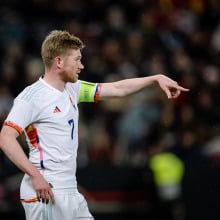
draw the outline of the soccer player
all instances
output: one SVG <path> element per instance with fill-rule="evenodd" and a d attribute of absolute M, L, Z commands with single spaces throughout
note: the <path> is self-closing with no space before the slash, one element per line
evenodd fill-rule
<path fill-rule="evenodd" d="M 41 51 L 42 59 L 45 66 L 45 72 L 39 80 L 24 89 L 14 100 L 14 104 L 7 117 L 1 130 L 0 137 L 0 148 L 13 163 L 25 173 L 20 188 L 20 196 L 25 212 L 27 220 L 37 220 L 41 219 L 56 220 L 73 220 L 82 219 L 86 220 L 93 219 L 93 217 L 88 209 L 87 203 L 83 196 L 77 191 L 77 182 L 75 174 L 76 170 L 76 162 L 78 143 L 78 118 L 79 114 L 77 104 L 81 102 L 96 102 L 100 100 L 106 100 L 117 97 L 124 97 L 142 90 L 152 84 L 157 83 L 169 98 L 177 98 L 181 93 L 189 90 L 182 87 L 175 81 L 161 74 L 145 77 L 127 79 L 110 83 L 97 83 L 87 82 L 79 80 L 79 75 L 84 67 L 81 61 L 82 56 L 81 51 L 84 46 L 82 40 L 66 31 L 58 30 L 53 30 L 46 37 L 42 44 Z M 16 138 L 23 132 L 25 133 L 27 142 L 29 147 L 29 159 L 25 154 Z"/>

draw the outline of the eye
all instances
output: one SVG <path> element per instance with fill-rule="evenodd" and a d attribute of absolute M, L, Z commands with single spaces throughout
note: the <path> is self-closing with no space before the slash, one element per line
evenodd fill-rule
<path fill-rule="evenodd" d="M 74 60 L 77 61 L 81 61 L 81 57 L 78 57 Z"/>

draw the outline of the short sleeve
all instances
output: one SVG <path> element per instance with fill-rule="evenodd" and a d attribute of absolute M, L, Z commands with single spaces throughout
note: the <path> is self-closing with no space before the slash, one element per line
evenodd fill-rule
<path fill-rule="evenodd" d="M 15 99 L 14 103 L 4 123 L 4 125 L 6 125 L 14 128 L 21 134 L 26 127 L 33 122 L 33 114 L 32 112 L 34 107 L 29 103 L 25 102 L 24 101 Z"/>

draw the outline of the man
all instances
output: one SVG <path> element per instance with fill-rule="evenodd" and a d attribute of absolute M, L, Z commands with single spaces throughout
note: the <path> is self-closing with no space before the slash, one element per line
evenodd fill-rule
<path fill-rule="evenodd" d="M 158 83 L 161 88 L 169 98 L 177 98 L 182 91 L 189 91 L 180 86 L 173 80 L 163 75 L 156 75 L 147 77 L 128 79 L 110 83 L 92 83 L 79 80 L 79 74 L 84 67 L 81 61 L 82 56 L 81 51 L 84 46 L 80 39 L 66 31 L 53 30 L 45 39 L 42 45 L 41 52 L 42 57 L 45 68 L 45 73 L 38 81 L 27 87 L 15 98 L 14 104 L 5 121 L 0 134 L 0 147 L 10 160 L 25 173 L 24 177 L 21 184 L 20 193 L 21 200 L 24 208 L 27 220 L 51 219 L 56 220 L 73 220 L 82 218 L 86 220 L 93 219 L 88 209 L 87 204 L 83 196 L 77 191 L 77 183 L 75 174 L 76 168 L 76 160 L 78 144 L 78 111 L 77 104 L 81 102 L 95 102 L 117 97 L 123 97 L 140 91 L 154 83 Z M 26 138 L 29 148 L 29 160 L 26 156 L 17 140 L 18 135 L 25 131 Z"/>

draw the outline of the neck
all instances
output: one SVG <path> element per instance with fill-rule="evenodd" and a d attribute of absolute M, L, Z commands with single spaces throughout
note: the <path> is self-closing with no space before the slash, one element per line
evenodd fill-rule
<path fill-rule="evenodd" d="M 54 73 L 53 71 L 53 73 L 47 72 L 45 72 L 43 79 L 49 84 L 53 87 L 57 89 L 58 90 L 63 91 L 65 87 L 65 85 L 66 83 L 60 79 L 59 75 Z"/>

